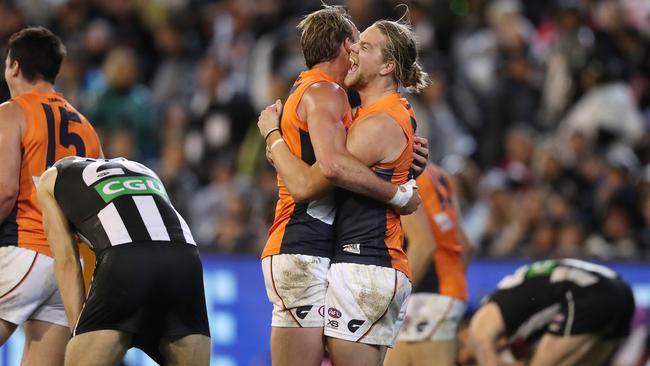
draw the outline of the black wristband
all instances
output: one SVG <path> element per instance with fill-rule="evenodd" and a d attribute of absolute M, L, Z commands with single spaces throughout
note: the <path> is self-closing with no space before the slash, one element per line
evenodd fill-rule
<path fill-rule="evenodd" d="M 273 128 L 267 132 L 264 138 L 265 143 L 267 142 L 268 138 L 271 134 L 271 133 L 275 131 L 279 131 L 281 130 L 277 127 L 276 127 L 274 128 Z"/>

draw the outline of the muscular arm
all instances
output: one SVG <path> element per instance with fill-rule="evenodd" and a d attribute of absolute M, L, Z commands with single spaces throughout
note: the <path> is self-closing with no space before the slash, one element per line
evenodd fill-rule
<path fill-rule="evenodd" d="M 458 218 L 457 223 L 459 226 L 457 232 L 457 239 L 460 244 L 461 248 L 461 260 L 463 265 L 463 269 L 467 271 L 470 262 L 474 254 L 474 248 L 467 235 L 464 229 L 462 222 L 460 207 L 457 197 L 454 195 L 452 198 L 453 204 Z"/>
<path fill-rule="evenodd" d="M 43 214 L 43 224 L 46 235 L 53 254 L 55 275 L 60 291 L 70 328 L 73 329 L 81 311 L 85 293 L 82 272 L 79 257 L 79 250 L 73 233 L 66 218 L 54 197 L 53 193 L 57 172 L 56 168 L 49 168 L 41 178 L 37 195 Z"/>
<path fill-rule="evenodd" d="M 386 203 L 395 195 L 397 187 L 391 183 L 380 179 L 367 167 L 373 163 L 368 164 L 356 158 L 346 148 L 346 131 L 341 122 L 346 112 L 347 99 L 342 89 L 330 83 L 320 83 L 311 88 L 303 97 L 301 104 L 301 111 L 309 126 L 311 139 L 317 162 L 311 167 L 293 155 L 285 144 L 276 142 L 282 137 L 278 132 L 272 132 L 267 139 L 267 146 L 271 148 L 271 157 L 280 176 L 296 201 L 307 201 L 319 197 L 330 189 L 332 183 Z M 263 135 L 276 122 L 278 111 L 282 107 L 279 103 L 262 112 L 258 124 Z M 411 212 L 418 206 L 409 204 L 412 208 L 407 212 Z M 414 198 L 413 202 L 420 202 Z"/>
<path fill-rule="evenodd" d="M 421 204 L 413 214 L 401 217 L 402 224 L 409 243 L 406 254 L 409 259 L 409 264 L 412 276 L 412 283 L 413 289 L 417 287 L 424 276 L 428 268 L 431 264 L 436 245 L 434 236 L 424 207 Z"/>
<path fill-rule="evenodd" d="M 18 196 L 21 159 L 21 141 L 22 135 L 21 130 L 21 126 L 25 124 L 25 115 L 21 108 L 14 102 L 7 102 L 0 105 L 0 157 L 4 163 L 0 171 L 0 224 L 8 217 L 15 205 Z"/>
<path fill-rule="evenodd" d="M 469 341 L 475 357 L 479 366 L 497 366 L 501 365 L 498 354 L 497 343 L 500 337 L 504 336 L 505 327 L 500 310 L 494 302 L 489 302 L 480 308 L 475 314 L 470 323 L 469 332 Z"/>
<path fill-rule="evenodd" d="M 364 152 L 349 150 L 349 143 L 346 149 L 346 133 L 345 128 L 340 121 L 345 112 L 348 101 L 345 92 L 339 87 L 334 91 L 332 84 L 323 84 L 312 88 L 306 93 L 302 101 L 309 126 L 311 138 L 319 168 L 324 177 L 336 185 L 377 200 L 386 203 L 393 197 L 397 189 L 395 185 L 380 178 L 368 167 L 381 160 L 383 157 L 375 161 L 365 159 Z M 384 144 L 368 136 L 365 144 L 368 148 L 381 149 Z M 331 103 L 323 103 L 323 100 L 331 100 Z M 355 130 L 354 126 L 350 131 Z M 372 140 L 372 144 L 367 143 Z"/>

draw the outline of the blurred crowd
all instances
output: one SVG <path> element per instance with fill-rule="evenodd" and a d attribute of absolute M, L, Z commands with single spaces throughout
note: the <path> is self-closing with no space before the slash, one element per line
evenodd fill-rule
<path fill-rule="evenodd" d="M 650 260 L 650 3 L 641 0 L 349 0 L 326 2 L 346 5 L 360 31 L 379 18 L 398 19 L 404 15 L 404 2 L 421 47 L 421 60 L 434 82 L 422 95 L 408 95 L 418 115 L 418 132 L 429 139 L 431 160 L 445 167 L 454 177 L 466 228 L 480 256 L 537 258 L 562 257 Z M 0 4 L 0 43 L 4 48 L 9 35 L 26 25 L 46 25 L 64 40 L 68 53 L 55 86 L 98 128 L 107 157 L 121 156 L 142 161 L 157 170 L 179 211 L 188 218 L 196 238 L 205 249 L 223 253 L 260 253 L 272 217 L 277 194 L 275 172 L 264 159 L 264 145 L 255 125 L 258 112 L 277 98 L 284 99 L 297 75 L 304 67 L 296 26 L 301 16 L 320 7 L 319 0 L 6 0 Z M 0 86 L 0 100 L 9 98 L 5 84 Z"/>

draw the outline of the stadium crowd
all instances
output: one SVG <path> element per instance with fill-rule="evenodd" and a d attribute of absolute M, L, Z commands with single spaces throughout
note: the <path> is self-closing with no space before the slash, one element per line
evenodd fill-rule
<path fill-rule="evenodd" d="M 650 4 L 639 0 L 491 0 L 349 0 L 344 2 L 360 30 L 381 18 L 399 19 L 404 10 L 396 5 L 406 3 L 423 54 L 422 61 L 434 82 L 421 96 L 410 98 L 418 118 L 418 133 L 429 139 L 430 158 L 453 174 L 459 194 L 465 227 L 480 256 L 540 258 L 650 259 Z M 97 127 L 107 157 L 121 156 L 146 162 L 158 172 L 180 213 L 187 218 L 202 249 L 225 253 L 261 253 L 277 196 L 275 172 L 264 159 L 264 145 L 256 126 L 258 112 L 278 98 L 283 100 L 297 74 L 305 68 L 295 27 L 300 16 L 321 6 L 319 1 L 243 0 L 204 1 L 200 0 L 11 0 L 0 3 L 0 37 L 3 45 L 11 34 L 27 25 L 46 25 L 64 40 L 68 53 L 55 86 Z M 1 86 L 0 99 L 9 99 L 6 85 Z"/>

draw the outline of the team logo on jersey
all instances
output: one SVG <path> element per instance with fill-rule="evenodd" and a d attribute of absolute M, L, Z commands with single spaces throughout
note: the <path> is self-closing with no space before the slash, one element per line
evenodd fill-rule
<path fill-rule="evenodd" d="M 314 306 L 310 305 L 307 305 L 309 306 L 303 306 L 296 308 L 296 316 L 299 318 L 304 320 L 312 308 Z"/>
<path fill-rule="evenodd" d="M 349 331 L 353 333 L 355 333 L 365 322 L 365 320 L 353 319 L 349 321 L 347 325 Z"/>
<path fill-rule="evenodd" d="M 105 180 L 96 185 L 95 189 L 106 203 L 107 203 L 123 195 L 158 195 L 168 201 L 168 197 L 163 185 L 159 180 L 148 176 L 131 176 L 129 177 L 116 177 Z"/>
<path fill-rule="evenodd" d="M 342 248 L 343 251 L 354 254 L 360 254 L 360 244 L 356 243 L 354 244 L 344 244 Z"/>
<path fill-rule="evenodd" d="M 335 308 L 329 308 L 328 311 L 328 315 L 333 318 L 337 319 L 341 317 L 342 315 L 341 311 Z"/>

